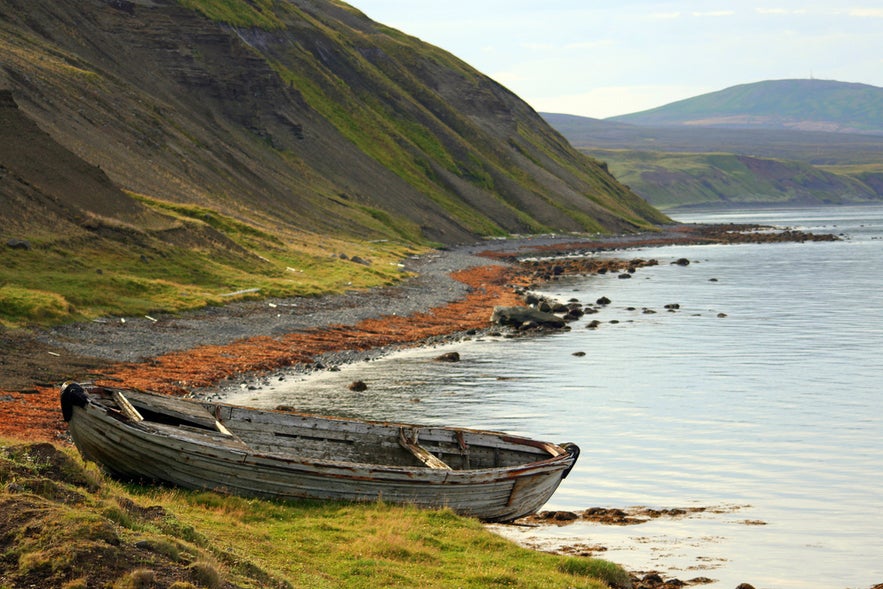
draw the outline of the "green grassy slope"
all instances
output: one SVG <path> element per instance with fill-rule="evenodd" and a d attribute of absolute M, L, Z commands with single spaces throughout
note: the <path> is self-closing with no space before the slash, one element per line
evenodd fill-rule
<path fill-rule="evenodd" d="M 448 511 L 432 511 L 374 503 L 362 505 L 307 502 L 274 502 L 151 487 L 124 486 L 103 476 L 93 464 L 84 464 L 68 450 L 61 450 L 50 444 L 18 443 L 0 440 L 0 542 L 4 556 L 0 561 L 0 587 L 58 587 L 63 589 L 165 587 L 176 589 L 257 589 L 399 587 L 443 588 L 447 587 L 578 588 L 593 589 L 630 585 L 628 574 L 615 564 L 593 558 L 559 556 L 523 549 L 483 528 L 478 521 L 462 518 Z"/>
<path fill-rule="evenodd" d="M 697 205 L 720 206 L 838 204 L 880 201 L 881 196 L 874 183 L 879 174 L 854 172 L 850 175 L 834 173 L 804 163 L 719 153 L 694 154 L 684 153 L 589 149 L 587 152 L 608 162 L 614 174 L 639 194 L 663 210 L 676 207 Z"/>
<path fill-rule="evenodd" d="M 736 153 L 768 158 L 798 161 L 820 166 L 855 165 L 879 166 L 883 159 L 883 136 L 879 135 L 779 129 L 760 129 L 678 126 L 646 126 L 627 124 L 570 115 L 543 113 L 543 117 L 571 143 L 578 148 L 699 153 Z"/>
<path fill-rule="evenodd" d="M 0 92 L 0 239 L 0 327 L 42 325 L 101 317 L 187 310 L 247 296 L 306 295 L 393 283 L 402 277 L 395 261 L 420 249 L 400 240 L 369 241 L 336 237 L 281 227 L 265 230 L 208 207 L 163 201 L 121 191 L 100 168 L 88 163 L 61 146 L 22 113 L 7 94 Z M 372 261 L 370 267 L 339 258 L 338 252 Z M 251 292 L 237 297 L 226 296 L 240 290 Z"/>

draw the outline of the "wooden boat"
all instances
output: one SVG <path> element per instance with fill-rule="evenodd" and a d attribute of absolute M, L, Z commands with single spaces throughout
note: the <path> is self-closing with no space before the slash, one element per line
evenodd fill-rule
<path fill-rule="evenodd" d="M 96 462 L 117 477 L 165 482 L 192 489 L 207 489 L 237 495 L 284 499 L 309 499 L 355 501 L 384 501 L 433 508 L 449 507 L 458 513 L 490 521 L 509 521 L 536 511 L 549 499 L 578 459 L 579 449 L 575 444 L 558 445 L 495 432 L 455 428 L 361 421 L 251 408 L 78 383 L 64 383 L 60 396 L 62 412 L 74 442 L 84 458 Z"/>

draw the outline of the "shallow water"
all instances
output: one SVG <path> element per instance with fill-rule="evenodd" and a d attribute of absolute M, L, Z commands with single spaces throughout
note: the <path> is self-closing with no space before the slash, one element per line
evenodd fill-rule
<path fill-rule="evenodd" d="M 605 547 L 595 554 L 639 571 L 656 570 L 677 578 L 710 577 L 715 589 L 748 582 L 757 587 L 868 588 L 883 579 L 883 391 L 883 206 L 692 214 L 678 220 L 710 222 L 762 222 L 810 231 L 843 234 L 843 242 L 647 248 L 612 255 L 658 259 L 659 266 L 639 269 L 630 281 L 611 275 L 570 279 L 550 285 L 547 294 L 588 304 L 605 295 L 612 304 L 560 334 L 528 339 L 485 338 L 447 348 L 410 351 L 305 378 L 291 377 L 260 390 L 235 396 L 232 401 L 262 406 L 291 405 L 303 411 L 388 420 L 497 429 L 553 441 L 577 443 L 583 450 L 579 463 L 546 508 L 577 511 L 593 506 L 708 507 L 707 511 L 682 518 L 661 518 L 638 526 L 618 527 L 581 523 L 559 528 L 503 527 L 500 532 L 528 545 Z M 449 348 L 459 351 L 463 360 L 455 364 L 431 361 Z M 364 393 L 349 392 L 347 385 L 358 378 L 370 386 Z M 693 262 L 685 267 L 669 263 L 684 256 Z M 584 327 L 593 318 L 603 322 L 596 331 Z M 675 313 L 663 308 L 675 302 L 681 306 Z"/>

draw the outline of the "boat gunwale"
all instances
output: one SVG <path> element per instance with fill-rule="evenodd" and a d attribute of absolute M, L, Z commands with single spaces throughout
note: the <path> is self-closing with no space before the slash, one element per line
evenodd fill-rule
<path fill-rule="evenodd" d="M 518 446 L 526 446 L 546 452 L 551 456 L 544 459 L 507 466 L 440 471 L 422 466 L 408 466 L 369 462 L 359 462 L 309 458 L 291 453 L 258 451 L 243 440 L 244 448 L 234 448 L 221 443 L 225 438 L 224 434 L 208 429 L 197 431 L 191 429 L 192 436 L 175 436 L 183 430 L 163 432 L 153 426 L 162 424 L 148 420 L 137 421 L 96 399 L 94 394 L 87 393 L 88 404 L 109 417 L 114 426 L 126 428 L 157 439 L 173 439 L 196 448 L 203 447 L 230 454 L 230 463 L 237 457 L 240 462 L 250 457 L 267 460 L 268 464 L 283 463 L 289 467 L 299 464 L 339 469 L 350 471 L 354 469 L 404 475 L 415 482 L 419 481 L 458 484 L 456 480 L 450 479 L 480 478 L 486 474 L 508 479 L 539 474 L 546 470 L 551 475 L 556 469 L 568 470 L 576 459 L 564 446 L 496 431 L 446 426 L 430 426 L 414 424 L 357 419 L 266 409 L 260 409 L 224 403 L 172 397 L 140 390 L 88 385 L 80 385 L 87 389 L 102 389 L 107 391 L 132 392 L 150 397 L 166 397 L 185 404 L 207 409 L 206 405 L 213 407 L 227 407 L 250 412 L 307 418 L 339 423 L 359 423 L 393 429 L 400 427 L 436 430 L 455 433 L 459 432 L 488 436 L 506 443 Z M 470 484 L 464 480 L 459 484 Z M 206 456 L 210 453 L 199 453 Z"/>

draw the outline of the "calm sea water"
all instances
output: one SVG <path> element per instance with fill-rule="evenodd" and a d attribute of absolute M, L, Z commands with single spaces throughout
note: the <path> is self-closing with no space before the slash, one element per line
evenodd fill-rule
<path fill-rule="evenodd" d="M 689 222 L 758 222 L 844 236 L 842 242 L 826 243 L 668 247 L 619 252 L 615 256 L 657 258 L 659 266 L 640 269 L 630 281 L 602 275 L 569 280 L 548 286 L 547 294 L 589 303 L 605 295 L 613 304 L 561 334 L 514 340 L 487 338 L 455 345 L 463 360 L 456 364 L 431 362 L 441 349 L 412 351 L 299 380 L 293 378 L 231 400 L 254 405 L 290 404 L 306 411 L 381 419 L 497 429 L 560 442 L 576 442 L 583 450 L 580 461 L 546 508 L 576 511 L 590 507 L 707 507 L 705 512 L 681 519 L 663 518 L 637 526 L 619 527 L 580 523 L 558 528 L 496 527 L 500 533 L 533 547 L 580 545 L 608 548 L 597 555 L 638 571 L 654 570 L 686 580 L 701 576 L 717 580 L 707 588 L 724 589 L 746 581 L 758 588 L 869 588 L 883 579 L 883 207 L 837 208 L 694 213 L 677 218 Z M 370 385 L 365 393 L 351 393 L 346 386 L 358 377 Z M 684 256 L 692 261 L 687 268 L 669 263 Z M 585 329 L 589 318 L 603 321 L 597 330 Z M 681 306 L 674 314 L 663 307 L 675 302 Z"/>

